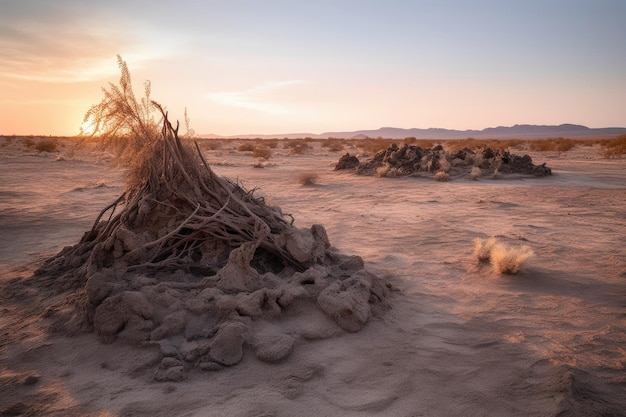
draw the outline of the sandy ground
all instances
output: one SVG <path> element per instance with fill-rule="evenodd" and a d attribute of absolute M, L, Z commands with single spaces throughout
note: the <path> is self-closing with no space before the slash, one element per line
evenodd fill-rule
<path fill-rule="evenodd" d="M 91 333 L 67 338 L 53 334 L 44 312 L 51 299 L 44 299 L 28 279 L 39 261 L 81 238 L 101 209 L 123 192 L 122 171 L 111 168 L 101 154 L 87 150 L 71 150 L 69 144 L 54 154 L 32 152 L 13 143 L 0 149 L 0 415 L 110 416 L 626 416 L 626 159 L 603 159 L 598 147 L 580 147 L 563 154 L 531 154 L 534 162 L 546 162 L 555 175 L 536 179 L 457 179 L 448 183 L 419 178 L 373 178 L 332 170 L 342 152 L 330 152 L 318 147 L 296 156 L 277 148 L 265 168 L 254 168 L 255 158 L 226 147 L 205 154 L 217 173 L 239 181 L 295 217 L 299 228 L 319 222 L 326 227 L 331 243 L 345 253 L 363 256 L 367 267 L 389 278 L 394 287 L 388 298 L 391 309 L 375 317 L 362 331 L 315 341 L 301 341 L 291 355 L 278 364 L 266 364 L 247 354 L 239 365 L 217 372 L 194 370 L 180 383 L 151 382 L 152 370 L 160 356 L 154 349 L 99 343 Z M 473 259 L 474 239 L 494 236 L 510 246 L 529 245 L 536 254 L 519 275 L 499 275 Z M 318 173 L 316 184 L 303 187 L 298 179 L 300 173 Z M 287 321 L 263 323 L 269 328 L 287 329 L 298 324 Z"/>

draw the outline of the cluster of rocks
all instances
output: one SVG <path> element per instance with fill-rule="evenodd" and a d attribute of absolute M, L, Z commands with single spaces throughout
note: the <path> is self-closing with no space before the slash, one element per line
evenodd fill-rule
<path fill-rule="evenodd" d="M 506 150 L 494 150 L 488 147 L 474 150 L 466 148 L 454 153 L 448 152 L 440 145 L 427 149 L 407 144 L 399 146 L 393 143 L 390 147 L 377 153 L 367 161 L 361 162 L 356 156 L 348 154 L 343 155 L 335 166 L 335 170 L 353 170 L 360 175 L 372 175 L 392 177 L 397 176 L 435 176 L 440 173 L 456 177 L 468 176 L 475 179 L 481 176 L 503 174 L 519 174 L 540 177 L 551 175 L 551 169 L 544 164 L 538 165 L 533 164 L 531 157 L 527 155 L 521 156 L 513 154 Z"/>
<path fill-rule="evenodd" d="M 255 253 L 255 245 L 244 244 L 231 251 L 226 265 L 214 275 L 204 276 L 183 271 L 151 273 L 133 273 L 123 265 L 93 271 L 86 282 L 87 310 L 93 329 L 102 342 L 109 343 L 116 341 L 141 345 L 158 345 L 163 359 L 153 374 L 156 381 L 177 381 L 185 378 L 186 372 L 192 368 L 214 371 L 239 363 L 247 350 L 263 361 L 275 362 L 285 358 L 299 342 L 326 338 L 362 329 L 376 310 L 386 307 L 387 285 L 376 275 L 368 271 L 360 257 L 343 255 L 331 247 L 321 225 L 314 225 L 316 237 L 306 229 L 297 229 L 300 238 L 286 243 L 293 253 L 312 255 L 321 248 L 324 255 L 303 272 L 288 266 L 276 271 L 259 271 L 251 266 Z M 288 319 L 292 325 L 282 325 L 283 319 Z"/>

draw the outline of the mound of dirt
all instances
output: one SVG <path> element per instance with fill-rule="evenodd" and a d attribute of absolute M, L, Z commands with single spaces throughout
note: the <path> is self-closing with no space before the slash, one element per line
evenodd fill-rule
<path fill-rule="evenodd" d="M 331 246 L 324 226 L 317 224 L 305 229 L 295 227 L 291 218 L 233 182 L 213 173 L 199 150 L 183 143 L 166 118 L 163 140 L 149 153 L 120 198 L 103 210 L 92 228 L 76 245 L 66 248 L 43 264 L 35 274 L 34 280 L 40 288 L 65 295 L 63 301 L 49 307 L 45 315 L 54 320 L 55 328 L 67 334 L 93 330 L 103 343 L 122 342 L 159 347 L 162 357 L 154 372 L 154 380 L 177 381 L 183 379 L 190 368 L 217 370 L 240 363 L 246 351 L 252 351 L 261 361 L 274 362 L 283 359 L 302 341 L 325 338 L 362 329 L 375 312 L 386 307 L 387 283 L 366 269 L 361 257 L 343 255 Z"/>
<path fill-rule="evenodd" d="M 389 148 L 381 151 L 365 162 L 360 162 L 356 157 L 349 154 L 342 155 L 334 170 L 354 169 L 358 175 L 372 175 L 392 177 L 401 176 L 414 176 L 435 177 L 439 173 L 449 174 L 450 177 L 470 177 L 475 179 L 481 176 L 504 174 L 518 174 L 540 177 L 551 175 L 551 169 L 544 164 L 534 165 L 529 155 L 520 156 L 513 154 L 506 150 L 494 150 L 488 147 L 475 150 L 465 148 L 455 153 L 446 152 L 442 146 L 438 145 L 430 149 L 425 149 L 418 146 L 406 144 L 400 147 L 393 143 Z"/>

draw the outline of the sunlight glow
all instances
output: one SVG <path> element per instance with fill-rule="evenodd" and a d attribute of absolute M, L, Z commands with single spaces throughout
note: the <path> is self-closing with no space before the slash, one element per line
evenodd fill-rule
<path fill-rule="evenodd" d="M 80 131 L 79 136 L 90 136 L 94 134 L 96 128 L 91 119 L 82 122 L 80 126 Z"/>

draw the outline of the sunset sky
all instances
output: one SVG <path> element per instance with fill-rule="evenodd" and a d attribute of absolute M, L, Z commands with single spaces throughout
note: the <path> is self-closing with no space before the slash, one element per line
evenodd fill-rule
<path fill-rule="evenodd" d="M 85 111 L 102 98 L 101 88 L 120 79 L 115 55 L 119 53 L 129 66 L 136 93 L 141 94 L 144 80 L 152 81 L 152 97 L 166 106 L 174 118 L 182 119 L 186 107 L 196 133 L 221 135 L 285 133 L 318 133 L 341 130 L 374 129 L 378 127 L 476 129 L 502 125 L 578 123 L 593 127 L 626 127 L 626 1 L 622 0 L 415 0 L 411 1 L 329 0 L 304 1 L 288 0 L 170 1 L 138 0 L 0 0 L 0 134 L 77 135 Z"/>

